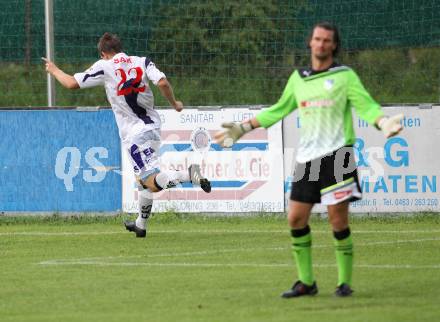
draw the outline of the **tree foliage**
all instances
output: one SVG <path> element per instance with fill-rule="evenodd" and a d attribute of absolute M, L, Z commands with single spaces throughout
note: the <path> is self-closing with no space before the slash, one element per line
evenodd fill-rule
<path fill-rule="evenodd" d="M 190 65 L 195 69 L 202 66 L 216 69 L 225 65 L 248 66 L 259 67 L 281 64 L 289 49 L 289 39 L 298 27 L 293 17 L 304 5 L 304 1 L 290 1 L 256 0 L 249 2 L 230 0 L 223 1 L 181 1 L 177 4 L 171 6 L 169 2 L 158 1 L 157 6 L 158 19 L 156 24 L 152 28 L 152 35 L 148 50 L 156 55 L 155 60 L 171 63 L 176 67 Z"/>

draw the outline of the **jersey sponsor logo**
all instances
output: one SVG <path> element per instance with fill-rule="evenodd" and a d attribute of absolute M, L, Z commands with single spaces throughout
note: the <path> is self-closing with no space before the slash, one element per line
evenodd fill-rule
<path fill-rule="evenodd" d="M 335 83 L 334 79 L 326 79 L 324 82 L 324 89 L 328 90 L 328 91 L 332 89 L 334 85 L 334 81 Z"/>
<path fill-rule="evenodd" d="M 350 190 L 337 191 L 333 193 L 335 199 L 338 200 L 346 197 L 347 196 L 352 195 L 353 191 L 352 189 L 348 189 Z"/>
<path fill-rule="evenodd" d="M 336 102 L 332 99 L 324 99 L 322 100 L 305 101 L 301 101 L 301 104 L 300 104 L 302 108 L 319 108 L 332 107 L 335 103 Z"/>

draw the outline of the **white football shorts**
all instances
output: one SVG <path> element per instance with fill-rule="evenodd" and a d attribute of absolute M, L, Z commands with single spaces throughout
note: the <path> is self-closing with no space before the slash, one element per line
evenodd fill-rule
<path fill-rule="evenodd" d="M 160 130 L 154 129 L 148 131 L 140 132 L 129 139 L 128 147 L 128 151 L 136 177 L 139 179 L 143 180 L 151 175 L 160 172 L 160 163 L 159 156 L 161 143 Z"/>

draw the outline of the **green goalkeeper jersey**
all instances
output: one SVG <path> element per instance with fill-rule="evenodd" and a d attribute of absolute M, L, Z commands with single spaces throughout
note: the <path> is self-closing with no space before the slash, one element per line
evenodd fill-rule
<path fill-rule="evenodd" d="M 373 125 L 377 118 L 383 115 L 380 105 L 376 103 L 365 89 L 356 73 L 350 67 L 334 64 L 328 70 L 316 72 L 307 69 L 294 71 L 290 77 L 281 97 L 277 103 L 260 113 L 256 117 L 261 126 L 267 128 L 280 120 L 297 108 L 299 108 L 300 127 L 300 140 L 296 160 L 301 163 L 315 159 L 344 146 L 354 144 L 355 138 L 352 116 L 352 106 L 356 111 L 358 116 Z"/>

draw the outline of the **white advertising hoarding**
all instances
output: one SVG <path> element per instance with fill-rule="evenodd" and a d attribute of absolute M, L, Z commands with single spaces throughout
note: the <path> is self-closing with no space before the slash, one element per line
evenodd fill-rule
<path fill-rule="evenodd" d="M 214 142 L 213 134 L 221 129 L 221 123 L 232 121 L 240 122 L 253 117 L 258 113 L 260 109 L 237 108 L 229 109 L 189 109 L 178 113 L 173 110 L 159 110 L 162 122 L 161 169 L 173 170 L 178 169 L 187 169 L 191 163 L 200 164 L 202 173 L 212 182 L 212 193 L 205 193 L 198 187 L 194 187 L 190 184 L 186 184 L 154 194 L 153 212 L 165 212 L 170 210 L 180 212 L 280 212 L 284 211 L 284 180 L 282 135 L 281 122 L 273 126 L 269 130 L 257 129 L 246 135 L 230 149 L 224 149 Z M 123 197 L 123 212 L 137 212 L 137 193 L 134 174 L 126 148 L 122 147 Z"/>
<path fill-rule="evenodd" d="M 402 113 L 406 116 L 403 121 L 404 130 L 396 137 L 385 139 L 382 133 L 354 115 L 354 125 L 357 139 L 354 145 L 358 167 L 360 181 L 364 199 L 351 204 L 351 211 L 367 213 L 374 212 L 405 212 L 440 211 L 440 195 L 439 188 L 440 166 L 440 106 L 429 106 L 421 108 L 417 106 L 394 106 L 383 108 L 386 114 L 391 115 Z M 283 123 L 283 132 L 285 171 L 285 181 L 286 203 L 289 199 L 297 143 L 298 141 L 300 124 L 296 111 L 285 119 Z M 318 204 L 313 210 L 317 212 L 323 212 L 327 210 Z"/>

